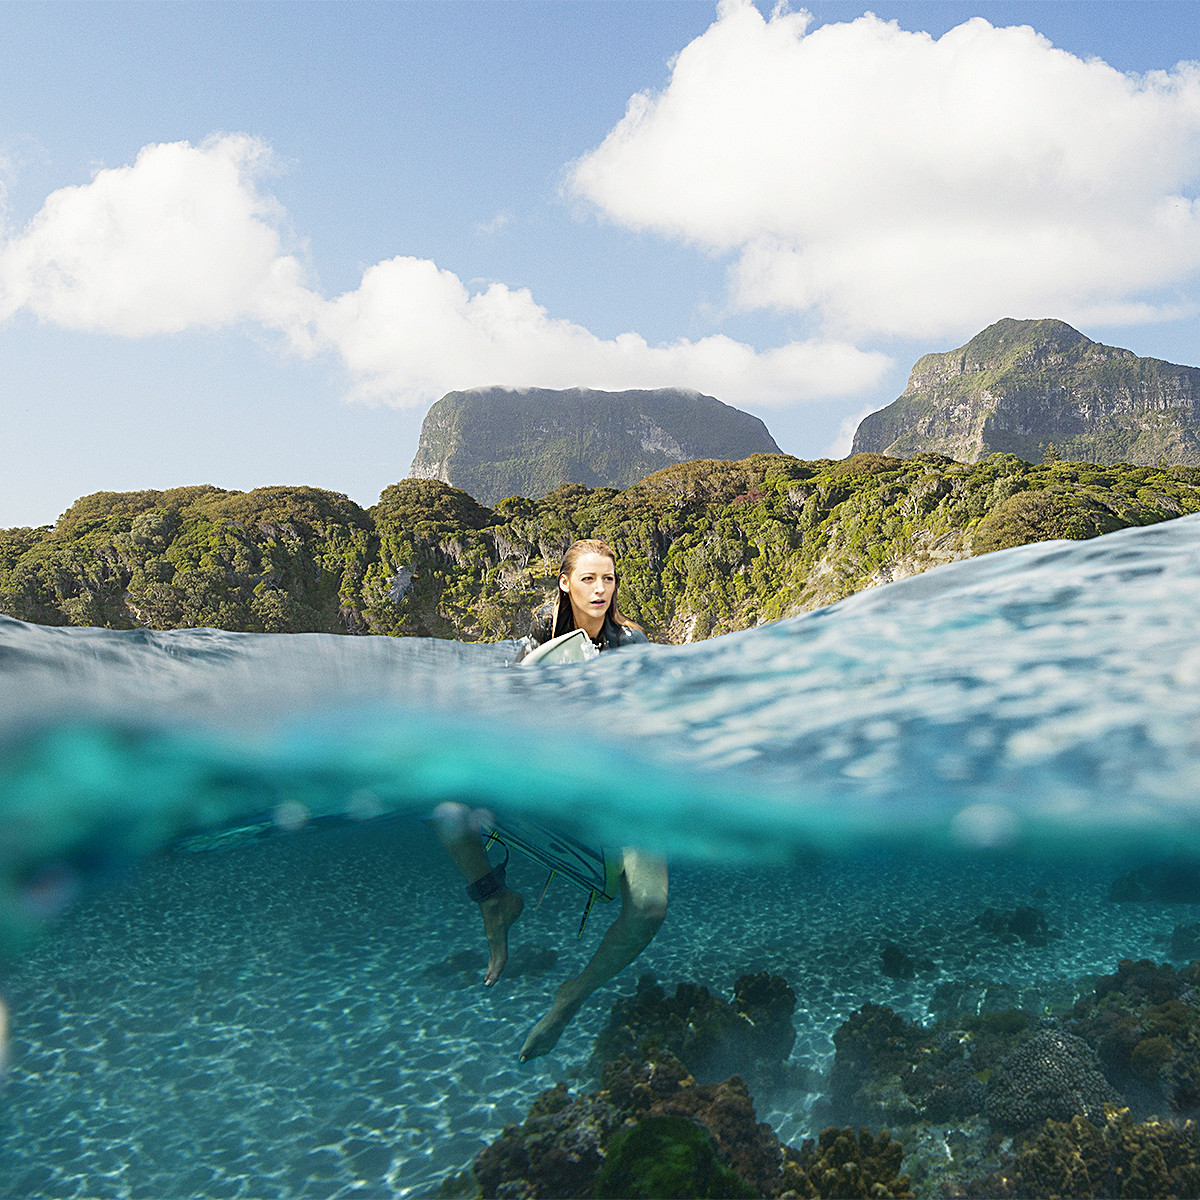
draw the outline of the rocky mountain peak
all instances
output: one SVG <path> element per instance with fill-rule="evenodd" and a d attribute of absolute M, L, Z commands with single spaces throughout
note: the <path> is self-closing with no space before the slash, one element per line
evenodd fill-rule
<path fill-rule="evenodd" d="M 932 450 L 969 463 L 1001 451 L 1038 463 L 1052 445 L 1057 454 L 1082 461 L 1152 464 L 1162 461 L 1190 464 L 1200 462 L 1200 426 L 1195 409 L 1200 398 L 1200 369 L 1137 356 L 1130 351 L 1097 343 L 1066 323 L 1055 319 L 1021 320 L 1007 318 L 990 325 L 957 350 L 923 355 L 913 367 L 904 393 L 890 405 L 864 419 L 855 436 L 853 452 L 871 451 L 903 458 Z"/>

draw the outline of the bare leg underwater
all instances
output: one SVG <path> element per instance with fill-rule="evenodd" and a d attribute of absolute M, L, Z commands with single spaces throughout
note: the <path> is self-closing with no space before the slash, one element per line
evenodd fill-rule
<path fill-rule="evenodd" d="M 668 897 L 668 874 L 666 860 L 625 847 L 622 852 L 621 911 L 581 973 L 560 986 L 550 1010 L 530 1031 L 520 1053 L 520 1061 L 527 1061 L 550 1052 L 566 1027 L 590 995 L 633 961 L 657 933 L 665 917 Z"/>
<path fill-rule="evenodd" d="M 519 1056 L 524 1062 L 550 1052 L 569 1023 L 591 994 L 630 964 L 653 938 L 665 919 L 668 899 L 668 873 L 666 860 L 628 848 L 622 849 L 621 910 L 580 975 L 561 984 L 551 1008 L 528 1034 Z M 479 903 L 489 950 L 489 960 L 484 979 L 485 986 L 492 986 L 500 977 L 508 958 L 507 933 L 523 911 L 524 898 L 504 884 L 503 868 L 492 868 L 482 844 L 482 827 L 492 823 L 492 815 L 485 810 L 473 810 L 462 804 L 447 802 L 437 807 L 430 822 L 435 833 L 468 884 L 468 894 Z"/>
<path fill-rule="evenodd" d="M 478 902 L 489 949 L 489 959 L 484 978 L 485 986 L 491 987 L 500 977 L 508 958 L 507 938 L 508 930 L 520 916 L 524 906 L 523 897 L 503 884 L 503 871 L 491 867 L 482 843 L 482 825 L 491 823 L 491 814 L 483 810 L 472 810 L 461 804 L 446 802 L 437 807 L 430 822 L 435 833 L 468 885 L 469 895 L 473 887 L 481 890 L 471 897 Z"/>

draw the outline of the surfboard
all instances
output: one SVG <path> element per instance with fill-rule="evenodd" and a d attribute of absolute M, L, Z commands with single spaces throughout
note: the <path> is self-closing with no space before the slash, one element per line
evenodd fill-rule
<path fill-rule="evenodd" d="M 520 666 L 543 665 L 553 665 L 583 662 L 598 656 L 599 652 L 587 634 L 583 629 L 575 629 L 544 643 L 536 648 L 520 661 Z"/>
<path fill-rule="evenodd" d="M 533 859 L 555 874 L 564 878 L 589 892 L 598 900 L 610 901 L 619 895 L 619 882 L 622 866 L 620 855 L 609 850 L 589 846 L 566 834 L 520 818 L 506 816 L 505 821 L 484 828 L 484 835 Z"/>

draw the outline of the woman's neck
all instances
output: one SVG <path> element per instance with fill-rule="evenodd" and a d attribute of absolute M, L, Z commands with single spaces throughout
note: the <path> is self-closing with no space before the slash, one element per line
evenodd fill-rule
<path fill-rule="evenodd" d="M 572 604 L 572 611 L 575 627 L 583 629 L 591 639 L 595 639 L 603 628 L 607 613 L 607 609 L 598 616 L 591 614 L 583 614 Z"/>

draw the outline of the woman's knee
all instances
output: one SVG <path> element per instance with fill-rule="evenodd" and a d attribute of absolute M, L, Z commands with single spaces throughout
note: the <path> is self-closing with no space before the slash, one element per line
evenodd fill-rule
<path fill-rule="evenodd" d="M 481 829 L 480 814 L 461 802 L 443 801 L 432 812 L 431 821 L 438 833 L 444 837 L 451 836 L 478 835 Z"/>
<path fill-rule="evenodd" d="M 658 929 L 666 915 L 668 899 L 668 877 L 666 860 L 631 849 L 624 849 L 623 854 L 623 903 L 632 918 Z"/>

